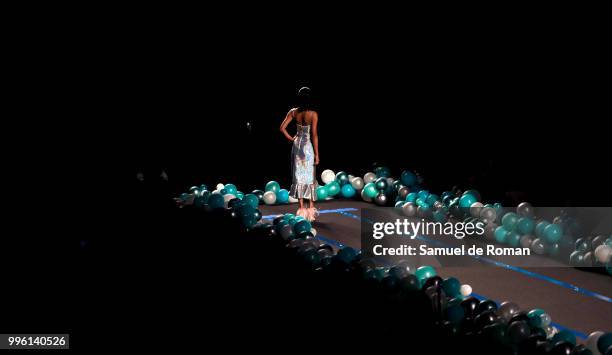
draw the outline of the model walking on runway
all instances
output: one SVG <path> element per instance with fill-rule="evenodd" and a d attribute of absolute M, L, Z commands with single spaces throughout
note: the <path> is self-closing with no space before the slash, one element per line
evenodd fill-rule
<path fill-rule="evenodd" d="M 292 164 L 292 185 L 290 191 L 290 195 L 299 200 L 300 206 L 296 214 L 312 221 L 318 216 L 318 212 L 313 204 L 316 199 L 316 193 L 317 183 L 315 166 L 319 164 L 318 138 L 317 130 L 318 126 L 318 113 L 311 108 L 310 89 L 306 87 L 302 87 L 298 92 L 298 107 L 291 109 L 287 114 L 280 127 L 281 131 L 286 138 L 293 143 L 291 158 Z M 297 126 L 297 133 L 293 138 L 287 131 L 287 127 L 294 119 Z M 305 206 L 304 200 L 307 200 L 309 206 Z"/>

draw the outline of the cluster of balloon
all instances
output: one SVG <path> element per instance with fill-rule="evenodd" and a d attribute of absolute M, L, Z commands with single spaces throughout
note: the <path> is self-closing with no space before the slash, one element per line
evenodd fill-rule
<path fill-rule="evenodd" d="M 330 199 L 339 195 L 345 198 L 352 198 L 364 188 L 364 182 L 362 178 L 350 175 L 343 171 L 336 173 L 328 169 L 322 172 L 321 177 L 322 180 L 325 185 L 316 188 L 317 199 L 322 200 Z"/>
<path fill-rule="evenodd" d="M 282 204 L 293 203 L 297 200 L 292 199 L 289 195 L 289 191 L 285 189 L 282 189 L 279 183 L 275 181 L 269 181 L 266 185 L 264 191 L 258 190 L 253 191 L 253 194 L 257 193 L 256 195 L 260 201 L 267 205 Z"/>
<path fill-rule="evenodd" d="M 579 238 L 575 241 L 574 251 L 570 255 L 570 264 L 577 267 L 585 267 L 600 266 L 604 267 L 609 274 L 612 275 L 611 263 L 612 255 L 612 235 L 609 236 L 600 235 L 596 236 L 590 236 Z"/>

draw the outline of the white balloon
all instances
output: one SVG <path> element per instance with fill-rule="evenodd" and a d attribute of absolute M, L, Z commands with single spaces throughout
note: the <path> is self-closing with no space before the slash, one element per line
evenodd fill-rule
<path fill-rule="evenodd" d="M 372 172 L 369 172 L 365 174 L 363 179 L 366 184 L 374 181 L 375 179 L 376 181 L 376 174 Z"/>
<path fill-rule="evenodd" d="M 335 174 L 332 170 L 328 169 L 326 170 L 324 170 L 321 175 L 321 178 L 325 185 L 335 180 Z"/>
<path fill-rule="evenodd" d="M 216 185 L 216 190 L 220 190 L 223 189 L 225 185 L 221 183 L 220 183 Z"/>
<path fill-rule="evenodd" d="M 299 202 L 299 199 L 294 198 L 291 196 L 289 196 L 289 200 L 288 198 L 289 203 L 295 203 Z"/>
<path fill-rule="evenodd" d="M 229 201 L 235 198 L 236 198 L 236 196 L 232 194 L 227 194 L 225 195 L 224 196 L 224 207 L 227 208 L 228 208 L 228 205 Z"/>
<path fill-rule="evenodd" d="M 465 284 L 460 287 L 460 289 L 461 295 L 464 297 L 468 297 L 472 292 L 472 288 L 470 285 L 466 284 Z"/>
<path fill-rule="evenodd" d="M 350 182 L 354 177 L 356 177 L 350 174 L 348 176 Z"/>
<path fill-rule="evenodd" d="M 364 185 L 364 182 L 362 178 L 358 177 L 354 177 L 351 181 L 350 179 L 352 187 L 356 190 L 360 190 L 363 189 Z"/>
<path fill-rule="evenodd" d="M 479 217 L 483 207 L 485 206 L 480 202 L 474 202 L 470 207 L 470 214 L 474 217 L 478 218 Z"/>
<path fill-rule="evenodd" d="M 275 193 L 271 191 L 268 191 L 264 193 L 263 198 L 265 204 L 270 205 L 274 204 L 276 201 L 276 195 Z"/>
<path fill-rule="evenodd" d="M 612 256 L 612 248 L 605 244 L 601 244 L 603 245 L 600 245 L 595 249 L 594 254 L 596 258 L 599 262 L 604 264 L 610 261 Z"/>
<path fill-rule="evenodd" d="M 364 201 L 368 202 L 372 202 L 372 199 L 365 195 L 365 190 L 362 190 L 361 192 L 361 196 Z"/>
<path fill-rule="evenodd" d="M 594 355 L 600 355 L 600 353 L 597 346 L 597 343 L 600 337 L 605 334 L 603 331 L 595 331 L 588 335 L 585 345 Z"/>
<path fill-rule="evenodd" d="M 311 234 L 312 232 L 313 236 L 316 236 L 317 234 L 317 230 L 315 228 L 311 228 Z"/>

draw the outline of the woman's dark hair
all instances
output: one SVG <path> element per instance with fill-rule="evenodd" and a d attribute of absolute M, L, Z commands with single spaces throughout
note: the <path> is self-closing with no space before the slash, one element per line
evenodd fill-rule
<path fill-rule="evenodd" d="M 299 112 L 309 110 L 311 110 L 311 92 L 310 88 L 306 87 L 303 87 L 298 90 L 297 99 L 297 108 Z"/>

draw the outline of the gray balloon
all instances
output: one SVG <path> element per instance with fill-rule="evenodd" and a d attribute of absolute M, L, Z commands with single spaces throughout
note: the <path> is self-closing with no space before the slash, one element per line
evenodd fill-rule
<path fill-rule="evenodd" d="M 584 258 L 583 265 L 587 267 L 592 267 L 594 263 L 595 259 L 594 255 L 592 251 L 590 251 L 584 254 Z"/>
<path fill-rule="evenodd" d="M 503 301 L 500 305 L 496 312 L 499 317 L 505 322 L 508 322 L 512 317 L 514 315 L 520 312 L 520 307 L 515 303 L 507 301 Z"/>
<path fill-rule="evenodd" d="M 530 235 L 523 235 L 520 239 L 520 243 L 521 247 L 526 248 L 530 248 L 531 245 L 534 239 L 534 236 Z"/>
<path fill-rule="evenodd" d="M 531 249 L 535 254 L 539 255 L 543 255 L 545 252 L 545 248 L 544 244 L 540 238 L 537 238 L 533 240 L 531 244 Z"/>
<path fill-rule="evenodd" d="M 375 204 L 379 206 L 384 206 L 386 205 L 388 200 L 387 196 L 383 193 L 378 193 L 378 194 L 374 199 Z"/>
<path fill-rule="evenodd" d="M 558 216 L 554 217 L 554 218 L 552 223 L 555 224 L 561 225 L 564 222 L 562 217 L 561 216 Z"/>
<path fill-rule="evenodd" d="M 438 211 L 439 210 L 443 208 L 444 208 L 444 203 L 440 201 L 435 201 L 437 202 L 434 202 L 433 206 L 434 210 Z"/>
<path fill-rule="evenodd" d="M 490 207 L 483 207 L 481 210 L 480 215 L 480 219 L 487 224 L 496 220 L 496 211 L 494 208 Z"/>
<path fill-rule="evenodd" d="M 498 226 L 497 224 L 493 223 L 488 223 L 485 227 L 484 235 L 487 240 L 494 241 L 495 239 L 495 230 Z"/>
<path fill-rule="evenodd" d="M 293 234 L 292 231 L 292 227 L 290 224 L 286 224 L 288 225 L 285 225 L 281 228 L 280 233 L 281 237 L 286 240 Z"/>
<path fill-rule="evenodd" d="M 432 212 L 430 208 L 423 208 L 420 206 L 418 206 L 417 209 L 417 214 L 420 218 L 429 219 L 432 217 Z"/>
<path fill-rule="evenodd" d="M 410 202 L 406 202 L 402 207 L 402 211 L 403 215 L 409 217 L 413 217 L 416 215 L 417 211 L 417 207 L 414 203 Z"/>
<path fill-rule="evenodd" d="M 410 191 L 409 188 L 405 187 L 401 187 L 398 191 L 398 196 L 403 200 L 405 200 L 406 196 L 408 195 Z"/>
<path fill-rule="evenodd" d="M 358 177 L 354 177 L 351 181 L 352 188 L 353 187 L 355 190 L 359 190 L 363 189 L 364 185 L 364 181 L 362 178 Z"/>
<path fill-rule="evenodd" d="M 375 180 L 376 180 L 376 176 L 373 172 L 369 172 L 365 174 L 363 179 L 365 184 L 372 182 Z"/>
<path fill-rule="evenodd" d="M 533 206 L 529 203 L 527 202 L 523 202 L 518 205 L 516 210 L 518 215 L 525 217 L 533 217 L 534 215 L 534 210 Z"/>

